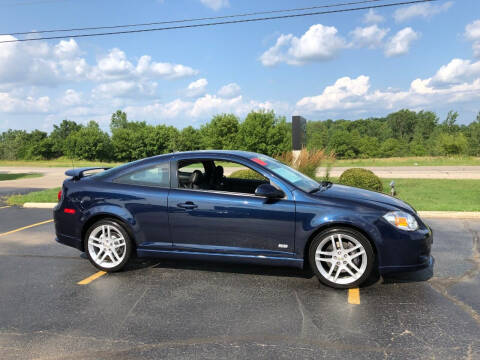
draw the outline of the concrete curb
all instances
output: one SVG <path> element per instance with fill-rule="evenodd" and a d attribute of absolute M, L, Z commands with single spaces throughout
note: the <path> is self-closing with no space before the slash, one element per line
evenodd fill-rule
<path fill-rule="evenodd" d="M 480 212 L 466 212 L 446 211 L 417 211 L 420 216 L 420 217 L 427 218 L 438 218 L 459 219 L 479 219 L 480 221 Z"/>
<path fill-rule="evenodd" d="M 37 203 L 27 202 L 23 204 L 24 209 L 25 208 L 35 208 L 48 209 L 52 209 L 58 204 L 56 203 Z"/>

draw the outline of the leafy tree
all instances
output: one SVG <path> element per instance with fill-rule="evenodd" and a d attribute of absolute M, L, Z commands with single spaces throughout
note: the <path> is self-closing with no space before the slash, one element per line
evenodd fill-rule
<path fill-rule="evenodd" d="M 99 128 L 99 125 L 94 121 L 90 121 L 86 127 L 82 127 L 79 131 L 74 132 L 69 135 L 66 142 L 67 156 L 73 159 L 95 160 L 106 161 L 111 160 L 112 156 L 112 148 L 109 136 Z"/>
<path fill-rule="evenodd" d="M 239 120 L 234 114 L 223 114 L 214 116 L 211 121 L 202 127 L 203 143 L 206 148 L 215 149 L 235 149 L 237 146 L 237 140 L 239 125 Z"/>
<path fill-rule="evenodd" d="M 359 153 L 359 147 L 358 149 L 359 142 L 358 133 L 352 133 L 345 130 L 335 130 L 330 137 L 328 148 L 334 152 L 337 157 L 342 158 L 355 158 Z"/>
<path fill-rule="evenodd" d="M 22 130 L 12 130 L 10 129 L 0 135 L 0 155 L 2 159 L 10 160 L 14 160 L 21 159 L 24 154 L 22 152 L 28 140 L 28 135 L 26 131 Z"/>
<path fill-rule="evenodd" d="M 126 113 L 120 110 L 117 110 L 116 112 L 112 114 L 111 119 L 110 128 L 113 133 L 113 129 L 118 129 L 127 127 L 128 124 L 127 115 Z"/>
<path fill-rule="evenodd" d="M 240 125 L 238 136 L 238 143 L 240 148 L 244 150 L 262 153 L 268 155 L 277 155 L 291 149 L 291 130 L 287 124 L 285 118 L 276 118 L 274 111 L 252 111 L 247 116 L 245 120 Z"/>
<path fill-rule="evenodd" d="M 476 120 L 469 125 L 466 131 L 467 138 L 468 142 L 468 154 L 474 156 L 480 156 L 480 111 L 477 115 Z"/>
<path fill-rule="evenodd" d="M 201 144 L 202 144 L 200 137 L 200 131 L 196 129 L 191 126 L 188 126 L 180 131 L 177 142 L 177 151 L 185 151 L 198 150 L 202 148 Z"/>
<path fill-rule="evenodd" d="M 442 125 L 446 132 L 451 133 L 457 132 L 459 129 L 457 124 L 456 126 L 456 121 L 459 115 L 458 112 L 455 112 L 451 110 L 448 113 L 446 118 L 442 124 Z"/>
<path fill-rule="evenodd" d="M 394 113 L 387 115 L 387 122 L 392 131 L 393 137 L 399 140 L 410 141 L 413 137 L 416 124 L 416 112 L 404 109 Z"/>
<path fill-rule="evenodd" d="M 468 143 L 466 137 L 461 133 L 455 134 L 445 133 L 441 133 L 436 140 L 436 152 L 440 155 L 454 155 L 465 154 L 467 149 Z"/>
<path fill-rule="evenodd" d="M 49 137 L 52 142 L 52 147 L 53 155 L 58 157 L 64 155 L 66 152 L 65 144 L 66 146 L 66 140 L 69 135 L 81 129 L 82 125 L 78 124 L 74 121 L 64 119 L 59 125 L 54 125 L 54 128 Z"/>

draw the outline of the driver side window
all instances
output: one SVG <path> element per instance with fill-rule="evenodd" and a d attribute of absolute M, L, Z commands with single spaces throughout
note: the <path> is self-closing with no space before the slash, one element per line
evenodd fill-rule
<path fill-rule="evenodd" d="M 256 171 L 239 163 L 228 161 L 209 159 L 207 160 L 197 160 L 179 161 L 178 166 L 178 187 L 197 190 L 246 194 L 254 194 L 256 189 L 259 185 L 269 183 L 268 179 Z"/>

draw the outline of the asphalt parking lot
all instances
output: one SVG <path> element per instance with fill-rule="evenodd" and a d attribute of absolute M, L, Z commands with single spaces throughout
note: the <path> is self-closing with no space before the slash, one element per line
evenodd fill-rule
<path fill-rule="evenodd" d="M 480 222 L 472 220 L 428 220 L 434 231 L 433 254 L 436 260 L 434 268 L 411 274 L 399 274 L 378 280 L 356 292 L 331 289 L 321 285 L 310 272 L 286 268 L 238 266 L 162 260 L 152 261 L 135 260 L 126 271 L 101 276 L 79 251 L 55 243 L 51 210 L 25 209 L 0 206 L 0 359 L 122 359 L 126 358 L 159 359 L 310 359 L 322 357 L 352 359 L 480 359 L 480 259 L 479 248 Z"/>

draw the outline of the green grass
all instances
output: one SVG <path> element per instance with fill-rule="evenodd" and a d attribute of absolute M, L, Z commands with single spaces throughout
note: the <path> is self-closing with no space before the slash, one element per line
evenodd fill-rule
<path fill-rule="evenodd" d="M 74 161 L 72 165 L 72 160 L 65 158 L 57 158 L 59 159 L 47 160 L 37 160 L 33 161 L 27 160 L 16 160 L 12 161 L 8 160 L 0 160 L 0 166 L 7 166 L 30 167 L 77 167 L 93 167 L 97 166 L 102 167 L 111 167 L 123 164 L 118 162 L 110 162 L 88 161 L 82 160 Z"/>
<path fill-rule="evenodd" d="M 58 188 L 48 189 L 40 191 L 37 191 L 22 195 L 13 195 L 7 198 L 7 205 L 22 205 L 27 202 L 48 203 L 57 202 L 58 191 L 60 190 L 59 186 Z"/>
<path fill-rule="evenodd" d="M 382 158 L 360 159 L 347 159 L 335 161 L 334 166 L 339 167 L 374 166 L 439 166 L 443 165 L 448 166 L 475 165 L 480 166 L 480 157 L 398 157 L 394 158 Z M 18 160 L 12 161 L 4 160 L 0 160 L 0 166 L 48 167 L 72 167 L 72 162 L 70 159 L 62 158 L 51 160 L 40 160 L 36 161 Z M 93 166 L 111 167 L 123 164 L 119 162 L 108 162 L 90 161 L 78 160 L 73 163 L 74 167 L 86 167 Z M 220 161 L 219 165 L 224 165 Z"/>
<path fill-rule="evenodd" d="M 419 211 L 480 211 L 480 180 L 435 179 L 395 179 L 395 186 L 397 193 L 396 197 L 407 202 Z M 384 193 L 390 194 L 390 188 L 389 184 L 392 179 L 381 179 L 383 185 Z M 330 178 L 330 181 L 337 183 L 339 178 Z"/>
<path fill-rule="evenodd" d="M 395 186 L 397 193 L 397 197 L 407 202 L 417 210 L 430 211 L 480 211 L 480 180 L 441 179 L 395 179 Z M 381 179 L 384 186 L 384 191 L 389 192 L 390 188 L 389 184 L 391 180 L 387 179 Z"/>
<path fill-rule="evenodd" d="M 41 173 L 9 173 L 3 174 L 5 173 L 0 173 L 0 181 L 13 180 L 28 178 L 35 178 L 43 176 Z"/>
<path fill-rule="evenodd" d="M 359 159 L 344 159 L 335 161 L 333 165 L 335 167 L 365 167 L 369 166 L 373 167 L 378 166 L 452 166 L 480 166 L 480 157 L 395 157 L 391 158 L 381 158 Z"/>

